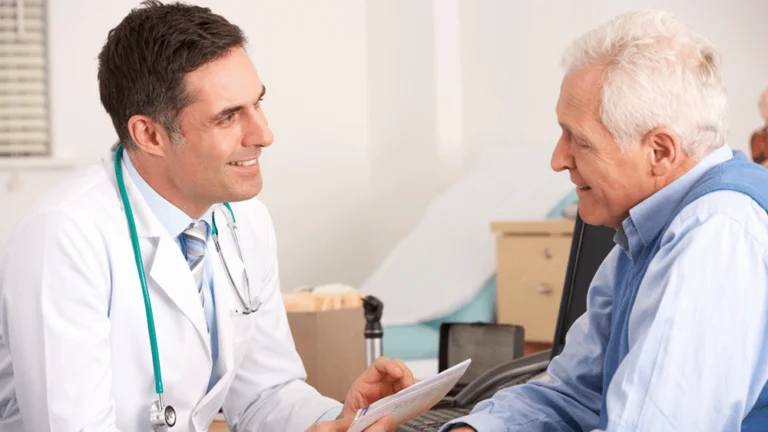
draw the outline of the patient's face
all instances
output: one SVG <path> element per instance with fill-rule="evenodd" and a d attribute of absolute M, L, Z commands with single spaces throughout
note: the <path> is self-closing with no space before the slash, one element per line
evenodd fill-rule
<path fill-rule="evenodd" d="M 652 193 L 653 183 L 645 154 L 638 148 L 622 151 L 607 128 L 599 120 L 599 102 L 602 73 L 602 68 L 593 67 L 571 72 L 564 78 L 556 110 L 562 133 L 553 152 L 551 164 L 555 171 L 569 171 L 571 180 L 576 186 L 579 199 L 579 214 L 587 224 L 602 225 L 618 228 L 628 215 L 629 210 Z"/>

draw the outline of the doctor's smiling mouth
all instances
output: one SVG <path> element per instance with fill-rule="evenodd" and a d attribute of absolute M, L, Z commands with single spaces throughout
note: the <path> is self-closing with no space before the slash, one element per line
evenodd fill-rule
<path fill-rule="evenodd" d="M 227 166 L 240 174 L 249 176 L 260 175 L 260 168 L 259 159 L 261 155 L 261 148 L 257 148 L 255 155 L 250 155 L 242 157 L 236 157 L 231 161 L 227 162 Z"/>

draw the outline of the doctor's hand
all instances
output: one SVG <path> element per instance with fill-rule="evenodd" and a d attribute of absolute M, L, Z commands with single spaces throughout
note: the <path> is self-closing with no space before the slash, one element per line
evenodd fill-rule
<path fill-rule="evenodd" d="M 347 432 L 353 421 L 353 418 L 348 418 L 332 421 L 327 421 L 314 424 L 305 432 Z M 394 426 L 392 416 L 386 415 L 364 430 L 367 432 L 386 432 L 392 430 Z"/>
<path fill-rule="evenodd" d="M 346 396 L 344 407 L 338 419 L 353 419 L 359 409 L 363 408 L 385 397 L 389 396 L 413 385 L 415 381 L 412 371 L 400 360 L 383 357 L 378 357 L 371 366 L 362 373 L 352 385 Z"/>

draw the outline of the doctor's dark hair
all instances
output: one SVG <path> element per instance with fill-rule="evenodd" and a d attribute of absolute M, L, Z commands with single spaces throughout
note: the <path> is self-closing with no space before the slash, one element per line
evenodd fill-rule
<path fill-rule="evenodd" d="M 142 6 L 132 10 L 119 25 L 111 30 L 98 57 L 98 79 L 101 102 L 111 118 L 121 143 L 128 148 L 136 147 L 128 129 L 128 120 L 135 115 L 145 115 L 165 128 L 174 142 L 181 142 L 181 132 L 178 125 L 178 117 L 181 111 L 192 102 L 193 96 L 186 90 L 185 75 L 212 61 L 224 57 L 232 49 L 244 46 L 247 40 L 241 29 L 207 8 L 177 3 L 163 5 L 158 1 L 143 1 Z"/>

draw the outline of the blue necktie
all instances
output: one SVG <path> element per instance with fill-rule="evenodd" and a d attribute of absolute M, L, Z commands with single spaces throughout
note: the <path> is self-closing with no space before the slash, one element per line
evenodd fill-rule
<path fill-rule="evenodd" d="M 203 309 L 203 311 L 207 318 L 205 297 L 203 287 L 203 278 L 204 260 L 208 230 L 207 222 L 203 221 L 198 221 L 193 223 L 183 232 L 186 248 L 186 258 L 194 279 Z"/>

